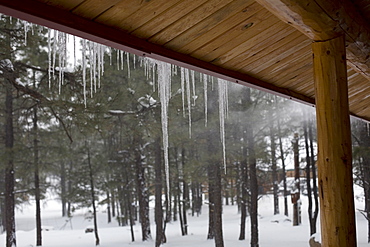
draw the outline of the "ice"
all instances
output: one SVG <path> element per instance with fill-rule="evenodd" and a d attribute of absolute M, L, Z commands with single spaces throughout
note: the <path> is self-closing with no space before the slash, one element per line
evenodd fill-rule
<path fill-rule="evenodd" d="M 204 96 L 204 105 L 205 121 L 205 125 L 207 128 L 208 116 L 208 88 L 207 90 L 208 84 L 207 86 L 208 82 L 208 76 L 205 74 L 203 74 L 203 80 Z"/>
<path fill-rule="evenodd" d="M 168 145 L 169 147 L 168 138 L 168 108 L 169 100 L 171 96 L 171 65 L 167 63 L 163 62 L 157 61 L 158 86 L 159 95 L 161 104 L 161 113 L 162 133 L 165 167 L 165 173 L 168 198 L 170 198 L 170 193 L 169 168 L 169 164 Z"/>
<path fill-rule="evenodd" d="M 82 41 L 82 65 L 83 83 L 83 91 L 84 103 L 85 107 L 87 107 L 86 90 L 86 50 L 87 46 L 86 41 L 84 38 Z"/>
<path fill-rule="evenodd" d="M 191 106 L 191 94 L 190 81 L 189 70 L 187 69 L 185 69 L 186 88 L 187 104 L 188 108 L 188 112 L 189 130 L 189 137 L 191 138 Z"/>
<path fill-rule="evenodd" d="M 193 102 L 193 106 L 195 106 L 196 98 L 197 98 L 195 90 L 195 72 L 193 69 L 191 72 L 192 86 L 193 91 L 192 89 L 192 91 L 193 95 L 192 93 Z"/>
<path fill-rule="evenodd" d="M 48 29 L 48 74 L 49 88 L 51 87 L 51 83 L 52 69 L 53 69 L 52 66 L 52 54 L 51 37 L 51 29 Z"/>
<path fill-rule="evenodd" d="M 227 113 L 228 104 L 227 95 L 227 81 L 226 81 L 222 79 L 218 79 L 218 93 L 219 99 L 218 97 L 219 105 L 219 112 L 220 132 L 220 137 L 222 145 L 223 160 L 224 170 L 226 174 L 226 154 L 225 133 L 225 120 Z"/>
<path fill-rule="evenodd" d="M 129 60 L 130 57 L 128 52 L 126 52 L 127 65 L 128 77 L 129 79 L 131 77 L 130 72 L 131 72 L 130 65 L 130 58 Z M 123 62 L 122 63 L 123 65 Z"/>
<path fill-rule="evenodd" d="M 185 68 L 182 67 L 181 70 L 181 87 L 182 101 L 182 105 L 183 117 L 185 117 Z"/>

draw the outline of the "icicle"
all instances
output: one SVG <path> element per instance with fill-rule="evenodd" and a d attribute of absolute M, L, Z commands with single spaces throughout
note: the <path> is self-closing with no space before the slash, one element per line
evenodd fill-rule
<path fill-rule="evenodd" d="M 124 51 L 120 51 L 121 55 L 120 53 L 121 59 L 121 70 L 124 70 L 124 54 L 125 52 Z"/>
<path fill-rule="evenodd" d="M 161 115 L 163 142 L 164 158 L 165 164 L 165 168 L 166 184 L 167 188 L 168 198 L 170 198 L 170 190 L 169 171 L 168 142 L 168 107 L 169 101 L 171 94 L 171 69 L 170 64 L 163 62 L 157 61 L 158 81 L 158 87 L 161 104 Z"/>
<path fill-rule="evenodd" d="M 208 90 L 207 86 L 208 87 L 207 75 L 205 74 L 203 74 L 203 80 L 204 96 L 204 105 L 205 121 L 205 127 L 207 127 L 208 119 Z"/>
<path fill-rule="evenodd" d="M 226 154 L 225 135 L 225 115 L 227 107 L 227 82 L 221 79 L 218 79 L 218 91 L 219 111 L 220 131 L 220 137 L 222 145 L 223 155 L 223 160 L 224 170 L 226 174 Z"/>
<path fill-rule="evenodd" d="M 105 71 L 105 64 L 104 57 L 104 53 L 106 49 L 106 46 L 102 45 L 100 45 L 101 53 L 100 52 L 101 56 L 101 59 L 100 57 L 101 63 L 101 76 L 103 76 Z"/>
<path fill-rule="evenodd" d="M 57 43 L 58 43 L 57 47 L 59 48 L 58 54 L 58 58 L 59 76 L 59 95 L 61 92 L 61 87 L 64 83 L 63 84 L 64 78 L 64 71 L 65 65 L 67 58 L 67 46 L 66 44 L 67 42 L 65 33 L 59 32 Z"/>
<path fill-rule="evenodd" d="M 178 70 L 178 66 L 177 65 L 173 65 L 172 68 L 173 70 L 172 71 L 173 75 L 177 75 Z"/>
<path fill-rule="evenodd" d="M 182 105 L 183 117 L 185 117 L 185 72 L 184 72 L 185 70 L 182 66 L 181 68 L 181 87 L 182 101 Z"/>
<path fill-rule="evenodd" d="M 117 50 L 117 70 L 120 70 L 119 63 L 120 59 L 119 61 L 120 54 L 120 50 Z"/>
<path fill-rule="evenodd" d="M 55 63 L 56 57 L 57 45 L 58 35 L 60 33 L 56 30 L 54 30 L 53 40 L 53 44 L 52 51 L 53 49 L 52 60 L 52 75 L 54 78 L 55 74 Z"/>
<path fill-rule="evenodd" d="M 59 94 L 61 93 L 61 89 L 62 75 L 62 66 L 61 68 L 62 60 L 61 62 L 62 58 L 62 54 L 59 54 L 58 59 L 58 64 L 59 70 L 58 75 L 59 75 L 58 79 L 59 77 L 58 84 L 58 90 Z M 58 35 L 58 46 L 59 50 L 63 49 L 59 46 L 61 42 L 60 42 L 59 38 L 61 38 L 61 34 L 63 33 L 60 33 L 59 37 Z"/>
<path fill-rule="evenodd" d="M 130 63 L 129 59 L 130 57 L 128 52 L 126 52 L 127 62 L 128 76 L 129 79 L 130 77 Z"/>
<path fill-rule="evenodd" d="M 52 71 L 51 73 L 52 67 L 52 54 L 51 37 L 51 29 L 48 29 L 48 73 L 49 87 L 50 90 L 51 86 L 51 75 Z"/>
<path fill-rule="evenodd" d="M 188 108 L 188 112 L 189 130 L 189 138 L 191 138 L 191 119 L 191 94 L 190 81 L 189 70 L 187 69 L 185 69 L 186 88 L 187 104 Z"/>
<path fill-rule="evenodd" d="M 225 101 L 226 105 L 225 108 L 226 118 L 228 118 L 229 114 L 229 107 L 228 92 L 228 81 L 225 81 Z"/>
<path fill-rule="evenodd" d="M 76 60 L 76 38 L 77 37 L 73 36 L 73 43 L 74 57 L 74 63 L 73 67 L 75 68 L 77 63 Z"/>
<path fill-rule="evenodd" d="M 87 40 L 83 39 L 82 44 L 82 66 L 83 82 L 83 87 L 84 103 L 85 107 L 87 106 L 86 93 L 86 41 Z"/>
<path fill-rule="evenodd" d="M 110 67 L 112 64 L 112 48 L 110 47 L 108 47 L 108 54 L 110 63 Z"/>
<path fill-rule="evenodd" d="M 89 42 L 89 56 L 90 72 L 90 95 L 91 99 L 93 96 L 93 73 L 92 75 L 93 71 L 92 64 L 93 63 L 92 58 L 93 60 L 92 52 L 93 54 L 92 42 Z"/>
<path fill-rule="evenodd" d="M 96 59 L 97 53 L 97 44 L 94 42 L 92 45 L 92 64 L 92 68 L 90 68 L 92 71 L 93 82 L 94 88 L 94 93 L 96 93 L 97 88 L 96 73 L 97 75 L 96 71 L 97 67 L 96 65 L 97 57 Z"/>
<path fill-rule="evenodd" d="M 101 51 L 102 49 L 101 45 L 97 44 L 97 58 L 98 66 L 97 64 L 98 72 L 97 70 L 98 84 L 98 88 L 100 88 L 100 79 L 102 71 L 102 55 Z"/>
<path fill-rule="evenodd" d="M 193 95 L 192 93 L 193 102 L 193 106 L 195 106 L 196 97 L 195 86 L 195 71 L 192 70 L 191 72 L 192 86 L 193 91 L 192 89 Z"/>
<path fill-rule="evenodd" d="M 155 66 L 152 67 L 153 79 L 153 92 L 157 91 L 156 90 L 156 86 L 155 88 L 156 83 L 155 78 L 156 80 Z"/>

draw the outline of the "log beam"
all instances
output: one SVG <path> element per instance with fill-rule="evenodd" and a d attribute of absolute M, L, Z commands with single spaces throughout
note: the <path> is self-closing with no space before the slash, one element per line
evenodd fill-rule
<path fill-rule="evenodd" d="M 293 26 L 314 41 L 322 41 L 327 40 L 344 35 L 346 40 L 347 60 L 350 66 L 370 80 L 370 26 L 368 22 L 363 18 L 353 3 L 349 0 L 256 0 L 263 6 L 283 21 Z"/>
<path fill-rule="evenodd" d="M 333 39 L 321 42 L 314 42 L 312 46 L 313 51 L 314 75 L 316 95 L 316 108 L 318 140 L 318 163 L 320 198 L 321 226 L 322 246 L 329 247 L 356 247 L 356 233 L 354 209 L 353 189 L 352 166 L 351 136 L 349 115 L 345 42 L 343 37 L 341 36 Z"/>

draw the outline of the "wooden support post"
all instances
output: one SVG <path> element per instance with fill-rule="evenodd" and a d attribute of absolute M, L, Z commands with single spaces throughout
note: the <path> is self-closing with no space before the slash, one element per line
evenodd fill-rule
<path fill-rule="evenodd" d="M 340 36 L 326 41 L 314 42 L 312 46 L 313 52 L 314 73 L 316 96 L 317 130 L 318 134 L 318 167 L 320 199 L 321 221 L 322 246 L 329 247 L 356 247 L 356 233 L 353 194 L 352 161 L 350 124 L 349 117 L 346 55 L 344 37 Z"/>

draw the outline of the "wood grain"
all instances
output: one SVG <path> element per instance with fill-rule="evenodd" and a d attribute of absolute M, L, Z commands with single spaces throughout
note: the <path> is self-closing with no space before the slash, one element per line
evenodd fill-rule
<path fill-rule="evenodd" d="M 346 57 L 344 37 L 340 37 L 323 42 L 314 42 L 312 46 L 313 51 L 314 75 L 316 94 L 317 131 L 318 135 L 318 168 L 319 186 L 322 246 L 330 246 L 343 247 L 356 246 L 356 232 L 354 212 L 353 191 L 352 162 L 351 137 L 349 115 L 348 98 Z"/>

